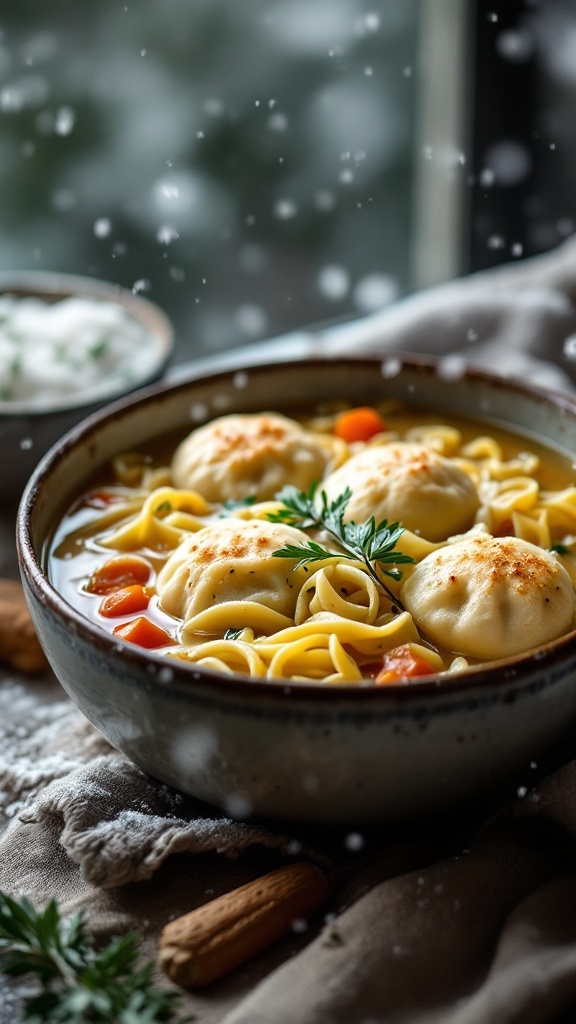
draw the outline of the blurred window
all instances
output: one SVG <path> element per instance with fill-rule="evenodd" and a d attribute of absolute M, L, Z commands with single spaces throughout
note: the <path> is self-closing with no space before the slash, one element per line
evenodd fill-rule
<path fill-rule="evenodd" d="M 554 193 L 562 160 L 574 162 L 572 126 L 559 146 L 576 86 L 575 11 L 571 2 L 522 3 L 457 0 L 187 0 L 86 0 L 79 6 L 64 0 L 3 0 L 0 15 L 0 270 L 41 268 L 83 274 L 114 281 L 158 301 L 175 320 L 181 359 L 317 324 L 373 312 L 409 291 L 471 269 L 548 247 L 569 231 L 574 204 L 574 181 Z"/>
<path fill-rule="evenodd" d="M 474 103 L 469 132 L 471 156 L 475 174 L 465 201 L 467 213 L 466 268 L 479 269 L 553 248 L 576 229 L 576 0 L 478 0 L 475 38 Z"/>

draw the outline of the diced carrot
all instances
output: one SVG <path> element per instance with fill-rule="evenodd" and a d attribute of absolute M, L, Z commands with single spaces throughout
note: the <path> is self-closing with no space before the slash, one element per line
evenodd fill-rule
<path fill-rule="evenodd" d="M 150 590 L 140 584 L 133 584 L 111 592 L 103 598 L 99 608 L 99 613 L 105 617 L 111 618 L 134 613 L 144 610 L 148 605 L 151 595 Z"/>
<path fill-rule="evenodd" d="M 140 647 L 151 649 L 168 645 L 175 642 L 168 632 L 144 616 L 139 616 L 127 622 L 114 627 L 113 634 Z"/>
<path fill-rule="evenodd" d="M 404 644 L 385 654 L 383 658 L 383 667 L 374 680 L 376 685 L 384 685 L 397 682 L 401 680 L 435 673 L 437 670 L 427 661 L 422 657 L 414 654 L 410 644 Z"/>
<path fill-rule="evenodd" d="M 379 413 L 372 407 L 359 407 L 342 412 L 337 416 L 334 426 L 334 434 L 346 442 L 367 441 L 377 434 L 387 429 L 386 425 Z"/>
<path fill-rule="evenodd" d="M 91 593 L 105 595 L 112 592 L 137 583 L 144 585 L 149 579 L 151 572 L 151 566 L 145 559 L 135 555 L 120 555 L 109 559 L 92 574 L 86 586 L 86 590 Z"/>
<path fill-rule="evenodd" d="M 109 505 L 114 504 L 121 503 L 126 501 L 126 495 L 114 492 L 102 491 L 100 492 L 95 492 L 87 496 L 86 501 L 86 505 L 99 509 L 108 507 Z"/>
<path fill-rule="evenodd" d="M 78 502 L 75 508 L 93 508 L 99 510 L 108 509 L 111 505 L 125 503 L 127 499 L 125 494 L 114 491 L 100 490 L 102 491 L 94 491 L 89 493 Z"/>

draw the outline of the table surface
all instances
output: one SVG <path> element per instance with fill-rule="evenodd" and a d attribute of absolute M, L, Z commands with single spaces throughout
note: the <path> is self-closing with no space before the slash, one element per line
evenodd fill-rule
<path fill-rule="evenodd" d="M 226 1017 L 235 1005 L 246 997 L 254 985 L 288 957 L 294 955 L 295 948 L 287 953 L 278 951 L 266 956 L 262 964 L 257 964 L 248 968 L 249 973 L 240 982 L 240 989 L 246 986 L 242 991 L 235 990 L 236 981 L 231 981 L 231 987 L 218 985 L 218 992 L 214 991 L 206 1002 L 192 1006 L 194 1010 L 200 1009 L 199 1020 L 204 1024 L 214 1024 Z M 15 684 L 34 696 L 38 702 L 70 701 L 50 671 L 41 676 L 27 677 L 6 666 L 0 665 L 0 687 L 4 683 Z M 15 535 L 16 509 L 0 511 L 0 577 L 18 579 L 18 570 Z M 17 986 L 0 974 L 0 1024 L 16 1024 L 20 1014 Z M 546 1024 L 572 1024 L 574 1007 L 567 1012 L 563 1010 L 559 1016 L 550 1019 Z M 10 820 L 3 816 L 0 807 L 0 834 L 7 826 Z M 482 820 L 483 813 L 477 808 L 475 818 L 479 812 Z"/>

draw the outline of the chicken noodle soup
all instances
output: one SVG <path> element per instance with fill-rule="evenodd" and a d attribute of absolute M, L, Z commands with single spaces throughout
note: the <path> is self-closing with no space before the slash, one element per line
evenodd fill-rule
<path fill-rule="evenodd" d="M 576 625 L 576 487 L 568 458 L 506 431 L 448 417 L 439 418 L 388 403 L 377 409 L 327 411 L 293 418 L 273 412 L 225 415 L 201 426 L 164 453 L 128 452 L 115 459 L 108 475 L 80 497 L 58 528 L 49 556 L 50 579 L 71 604 L 119 638 L 195 665 L 255 678 L 336 684 L 380 685 L 461 671 L 485 662 L 520 654 L 565 634 Z"/>

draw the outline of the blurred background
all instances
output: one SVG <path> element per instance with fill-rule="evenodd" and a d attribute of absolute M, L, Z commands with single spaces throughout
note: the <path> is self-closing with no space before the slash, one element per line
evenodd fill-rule
<path fill-rule="evenodd" d="M 0 270 L 36 269 L 64 271 L 113 281 L 159 302 L 176 323 L 177 362 L 306 327 L 362 316 L 384 307 L 398 297 L 453 276 L 547 250 L 576 230 L 576 0 L 250 0 L 86 0 L 74 6 L 66 0 L 2 0 L 0 19 Z"/>

